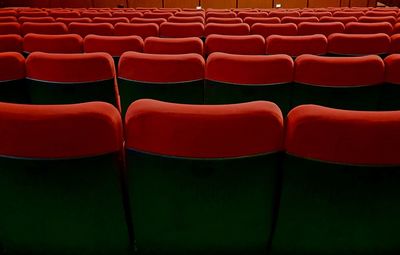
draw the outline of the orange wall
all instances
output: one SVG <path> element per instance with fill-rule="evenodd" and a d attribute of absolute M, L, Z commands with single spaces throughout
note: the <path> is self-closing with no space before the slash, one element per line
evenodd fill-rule
<path fill-rule="evenodd" d="M 201 0 L 201 6 L 206 9 L 209 8 L 236 8 L 236 0 Z"/>
<path fill-rule="evenodd" d="M 302 8 L 307 6 L 307 0 L 275 0 L 274 2 L 274 6 L 276 6 L 276 4 L 281 4 L 281 7 L 284 8 Z"/>
<path fill-rule="evenodd" d="M 317 0 L 309 0 L 309 6 L 307 7 L 312 8 L 329 7 L 336 6 L 340 6 L 340 0 L 323 0 L 325 1 Z"/>
<path fill-rule="evenodd" d="M 238 8 L 271 8 L 273 3 L 272 4 L 273 0 L 238 0 Z"/>
<path fill-rule="evenodd" d="M 169 8 L 177 7 L 184 8 L 194 8 L 199 5 L 199 0 L 164 0 L 164 7 Z"/>

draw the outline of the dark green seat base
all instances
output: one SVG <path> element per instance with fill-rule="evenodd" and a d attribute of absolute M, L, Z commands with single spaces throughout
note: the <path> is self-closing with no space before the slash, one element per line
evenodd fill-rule
<path fill-rule="evenodd" d="M 29 97 L 29 93 L 25 83 L 25 79 L 20 79 L 22 80 L 17 80 L 4 82 L 0 82 L 0 102 L 17 103 L 28 104 L 30 101 Z"/>

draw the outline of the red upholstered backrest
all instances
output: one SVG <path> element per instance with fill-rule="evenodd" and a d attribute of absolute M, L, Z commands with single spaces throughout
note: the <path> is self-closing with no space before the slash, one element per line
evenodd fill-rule
<path fill-rule="evenodd" d="M 339 22 L 329 22 L 323 23 L 307 22 L 303 22 L 298 25 L 298 34 L 301 35 L 305 35 L 322 34 L 326 36 L 328 36 L 333 33 L 343 33 L 345 29 L 345 27 L 343 23 Z"/>
<path fill-rule="evenodd" d="M 78 35 L 74 34 L 56 35 L 29 34 L 24 37 L 23 50 L 28 53 L 38 51 L 50 53 L 83 53 L 83 42 L 82 38 Z"/>
<path fill-rule="evenodd" d="M 385 58 L 384 60 L 386 68 L 385 79 L 386 82 L 394 84 L 400 84 L 400 54 L 392 54 Z"/>
<path fill-rule="evenodd" d="M 353 55 L 381 54 L 384 54 L 389 52 L 391 41 L 390 37 L 386 34 L 381 33 L 375 34 L 331 34 L 329 37 L 329 53 Z"/>
<path fill-rule="evenodd" d="M 17 12 L 15 10 L 11 10 L 1 9 L 0 12 L 0 17 L 7 16 L 17 16 Z"/>
<path fill-rule="evenodd" d="M 163 18 L 132 18 L 131 21 L 131 23 L 154 23 L 158 25 L 163 24 L 161 23 L 167 22 L 167 19 Z"/>
<path fill-rule="evenodd" d="M 269 16 L 267 12 L 256 12 L 245 11 L 241 12 L 238 12 L 237 17 L 242 18 L 240 19 L 244 19 L 248 17 L 256 17 L 265 18 Z"/>
<path fill-rule="evenodd" d="M 80 12 L 76 11 L 66 11 L 63 10 L 59 11 L 50 11 L 49 14 L 51 17 L 58 18 L 79 18 L 80 16 Z"/>
<path fill-rule="evenodd" d="M 17 22 L 18 20 L 16 17 L 12 16 L 0 16 L 0 23 L 9 22 Z"/>
<path fill-rule="evenodd" d="M 181 17 L 173 16 L 168 19 L 168 22 L 181 23 L 191 23 L 196 22 L 204 24 L 203 23 L 205 22 L 203 17 L 198 16 L 188 17 Z"/>
<path fill-rule="evenodd" d="M 160 37 L 182 38 L 187 37 L 202 37 L 204 33 L 204 25 L 200 23 L 197 22 L 193 23 L 181 23 L 165 22 L 160 25 L 160 28 L 159 33 Z"/>
<path fill-rule="evenodd" d="M 88 103 L 63 105 L 31 105 L 0 103 L 0 138 L 2 142 L 0 144 L 0 155 L 12 157 L 33 158 L 51 159 L 56 158 L 68 158 L 96 156 L 120 151 L 123 143 L 121 118 L 117 109 L 108 103 L 98 102 L 92 102 Z"/>
<path fill-rule="evenodd" d="M 287 54 L 294 57 L 304 54 L 323 55 L 327 53 L 328 42 L 327 38 L 323 35 L 319 34 L 314 35 L 294 36 L 290 36 L 272 35 L 267 38 L 266 43 L 266 54 Z"/>
<path fill-rule="evenodd" d="M 300 12 L 296 11 L 272 11 L 269 13 L 269 17 L 277 17 L 281 19 L 284 17 L 300 17 Z"/>
<path fill-rule="evenodd" d="M 17 80 L 25 78 L 25 60 L 23 56 L 19 53 L 15 52 L 4 52 L 0 53 L 0 83 L 6 81 Z"/>
<path fill-rule="evenodd" d="M 129 149 L 162 155 L 192 158 L 225 158 L 258 155 L 282 150 L 283 130 L 283 118 L 280 110 L 274 103 L 263 101 L 257 101 L 248 103 L 225 105 L 190 105 L 169 103 L 147 99 L 135 101 L 128 109 L 125 122 L 126 146 Z"/>
<path fill-rule="evenodd" d="M 57 18 L 56 20 L 57 22 L 61 22 L 67 25 L 67 27 L 70 23 L 74 22 L 83 23 L 90 23 L 93 21 L 89 18 Z"/>
<path fill-rule="evenodd" d="M 195 37 L 185 38 L 167 38 L 151 37 L 147 37 L 144 43 L 144 52 L 154 54 L 177 54 L 196 53 L 200 55 L 204 55 L 203 45 L 203 41 L 199 38 Z"/>
<path fill-rule="evenodd" d="M 73 83 L 78 82 L 92 82 L 113 79 L 115 76 L 115 69 L 113 59 L 109 54 L 103 53 L 68 54 L 54 54 L 38 52 L 34 52 L 28 56 L 26 62 L 27 74 L 27 78 L 37 80 L 51 82 L 69 82 Z"/>
<path fill-rule="evenodd" d="M 319 20 L 319 22 L 340 22 L 344 24 L 346 24 L 350 22 L 357 22 L 357 18 L 355 17 L 321 17 Z"/>
<path fill-rule="evenodd" d="M 136 35 L 141 37 L 144 39 L 151 36 L 159 36 L 159 27 L 157 24 L 151 23 L 141 23 L 133 24 L 119 23 L 115 25 L 114 31 L 115 35 L 120 36 Z"/>
<path fill-rule="evenodd" d="M 323 11 L 319 12 L 313 11 L 315 12 L 303 12 L 301 13 L 301 17 L 315 17 L 319 18 L 326 17 L 331 17 L 332 15 L 332 13 L 328 11 Z"/>
<path fill-rule="evenodd" d="M 247 17 L 245 18 L 244 19 L 244 23 L 246 23 L 251 27 L 253 24 L 260 23 L 274 24 L 279 23 L 281 22 L 279 18 L 277 17 L 265 17 L 267 18 L 261 17 Z"/>
<path fill-rule="evenodd" d="M 284 17 L 281 19 L 281 23 L 293 23 L 297 25 L 303 22 L 317 22 L 319 21 L 317 17 Z"/>
<path fill-rule="evenodd" d="M 31 17 L 44 17 L 49 16 L 48 13 L 49 12 L 43 11 L 22 11 L 18 13 L 19 18 L 20 17 L 22 16 Z"/>
<path fill-rule="evenodd" d="M 205 42 L 205 50 L 206 54 L 210 54 L 214 52 L 222 52 L 236 54 L 255 55 L 264 54 L 265 50 L 265 40 L 262 36 L 258 35 L 245 35 L 241 36 L 229 35 L 221 35 L 213 34 L 208 36 Z"/>
<path fill-rule="evenodd" d="M 364 12 L 360 11 L 337 11 L 339 12 L 334 12 L 333 15 L 335 17 L 354 17 L 358 19 L 359 17 L 364 16 Z"/>
<path fill-rule="evenodd" d="M 112 17 L 112 14 L 109 12 L 103 12 L 89 11 L 85 11 L 81 13 L 82 18 L 83 17 L 87 17 L 92 19 L 96 17 Z"/>
<path fill-rule="evenodd" d="M 138 36 L 107 36 L 91 35 L 87 35 L 84 40 L 84 52 L 105 52 L 109 54 L 114 57 L 118 57 L 122 55 L 125 51 L 135 51 L 142 52 L 144 43 L 142 38 Z"/>
<path fill-rule="evenodd" d="M 205 65 L 203 57 L 201 55 L 193 53 L 185 54 L 150 54 L 134 52 L 126 52 L 121 57 L 119 64 L 119 77 L 130 80 L 154 83 L 173 83 L 200 80 L 204 79 L 204 71 Z"/>
<path fill-rule="evenodd" d="M 29 33 L 43 34 L 47 34 L 58 35 L 65 34 L 69 31 L 68 30 L 67 26 L 63 23 L 59 22 L 47 23 L 40 23 L 26 22 L 22 24 L 21 29 L 21 35 L 25 35 Z"/>
<path fill-rule="evenodd" d="M 0 52 L 22 52 L 22 47 L 23 39 L 21 36 L 14 34 L 11 34 L 7 35 L 0 35 Z"/>
<path fill-rule="evenodd" d="M 171 13 L 165 12 L 167 13 L 159 13 L 151 12 L 148 12 L 144 13 L 143 17 L 146 18 L 162 18 L 167 20 L 170 17 L 174 15 Z"/>
<path fill-rule="evenodd" d="M 367 23 L 355 22 L 351 22 L 346 24 L 346 28 L 345 31 L 346 33 L 355 34 L 367 34 L 384 33 L 390 35 L 391 35 L 393 30 L 393 26 L 390 23 L 386 22 Z"/>
<path fill-rule="evenodd" d="M 19 35 L 20 33 L 20 24 L 17 22 L 3 22 L 5 23 L 0 23 L 0 35 L 11 34 L 15 34 Z"/>
<path fill-rule="evenodd" d="M 213 53 L 208 57 L 206 67 L 206 79 L 209 80 L 228 83 L 248 85 L 253 84 L 276 84 L 292 82 L 293 80 L 293 72 L 294 64 L 292 58 L 287 55 L 240 55 L 221 53 Z"/>
<path fill-rule="evenodd" d="M 92 19 L 93 23 L 108 23 L 114 25 L 117 23 L 129 23 L 129 19 L 125 17 L 115 17 L 111 18 L 107 17 L 96 17 Z"/>
<path fill-rule="evenodd" d="M 206 17 L 207 19 L 211 17 L 224 18 L 235 18 L 237 16 L 236 13 L 232 12 L 221 12 L 213 11 L 211 12 L 206 12 Z"/>
<path fill-rule="evenodd" d="M 204 31 L 205 36 L 207 36 L 211 34 L 216 34 L 235 35 L 247 35 L 250 33 L 250 29 L 249 25 L 244 23 L 232 24 L 209 23 L 208 23 L 205 27 L 205 33 Z"/>
<path fill-rule="evenodd" d="M 292 23 L 280 24 L 265 24 L 257 23 L 251 26 L 251 34 L 258 34 L 266 38 L 267 37 L 271 35 L 289 35 L 293 36 L 298 34 L 296 33 L 298 33 L 296 24 Z"/>
<path fill-rule="evenodd" d="M 130 21 L 132 18 L 139 17 L 143 17 L 143 13 L 136 11 L 129 11 L 124 12 L 115 12 L 113 13 L 113 17 L 125 17 L 129 19 Z"/>
<path fill-rule="evenodd" d="M 364 14 L 367 16 L 376 17 L 381 17 L 388 16 L 397 17 L 398 15 L 398 11 L 377 11 L 371 10 L 373 11 L 368 11 Z"/>
<path fill-rule="evenodd" d="M 23 17 L 19 17 L 18 20 L 21 23 L 29 22 L 40 23 L 48 23 L 55 22 L 55 19 L 52 17 L 29 17 L 21 16 Z"/>
<path fill-rule="evenodd" d="M 215 23 L 230 24 L 243 23 L 243 20 L 240 18 L 224 18 L 214 17 L 210 17 L 205 21 L 208 23 Z"/>
<path fill-rule="evenodd" d="M 287 125 L 286 140 L 285 144 L 287 153 L 303 158 L 334 163 L 372 165 L 400 165 L 400 158 L 398 153 L 400 144 L 400 137 L 398 133 L 400 129 L 400 111 L 375 112 L 371 111 L 355 111 L 334 109 L 313 105 L 305 105 L 294 108 L 288 115 L 287 120 Z"/>
<path fill-rule="evenodd" d="M 369 23 L 384 22 L 388 22 L 393 25 L 397 22 L 396 18 L 392 16 L 382 16 L 378 17 L 368 16 L 363 16 L 358 19 L 358 22 Z"/>
<path fill-rule="evenodd" d="M 70 33 L 74 33 L 79 35 L 84 38 L 86 36 L 90 34 L 101 35 L 113 35 L 114 33 L 114 26 L 108 23 L 81 23 L 73 22 L 69 24 L 68 29 Z"/>
<path fill-rule="evenodd" d="M 391 36 L 391 40 L 390 53 L 400 53 L 400 34 L 395 34 Z"/>
<path fill-rule="evenodd" d="M 174 15 L 177 17 L 192 17 L 197 16 L 205 18 L 203 17 L 205 17 L 205 13 L 204 12 L 196 11 L 181 11 L 183 12 L 179 12 Z"/>
<path fill-rule="evenodd" d="M 323 86 L 343 87 L 350 86 L 364 86 L 380 84 L 383 82 L 384 78 L 385 67 L 382 59 L 375 55 L 371 55 L 359 57 L 326 57 L 311 55 L 300 55 L 295 62 L 295 82 L 312 85 Z"/>

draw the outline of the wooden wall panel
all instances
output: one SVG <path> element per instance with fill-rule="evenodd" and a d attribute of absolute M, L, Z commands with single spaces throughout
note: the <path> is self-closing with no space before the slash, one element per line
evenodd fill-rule
<path fill-rule="evenodd" d="M 194 8 L 198 6 L 199 4 L 199 0 L 164 0 L 164 7 L 167 8 L 177 8 L 175 7 L 182 8 Z"/>
<path fill-rule="evenodd" d="M 138 7 L 154 7 L 161 8 L 162 6 L 162 0 L 129 0 L 129 7 L 133 8 Z"/>
<path fill-rule="evenodd" d="M 206 9 L 209 8 L 236 8 L 236 0 L 201 0 L 201 6 Z"/>
<path fill-rule="evenodd" d="M 307 0 L 274 0 L 274 7 L 275 5 L 280 3 L 281 4 L 281 8 L 302 8 L 307 7 Z"/>
<path fill-rule="evenodd" d="M 368 4 L 368 0 L 350 0 L 350 6 L 353 7 L 366 7 Z"/>
<path fill-rule="evenodd" d="M 94 7 L 100 8 L 104 7 L 108 7 L 113 8 L 118 6 L 119 5 L 127 6 L 126 5 L 126 1 L 124 0 L 94 0 Z"/>
<path fill-rule="evenodd" d="M 348 7 L 350 4 L 350 0 L 341 0 L 341 7 Z"/>
<path fill-rule="evenodd" d="M 314 8 L 331 7 L 339 7 L 340 5 L 340 0 L 326 0 L 322 1 L 320 0 L 309 0 L 309 8 Z"/>
<path fill-rule="evenodd" d="M 92 7 L 92 1 L 94 0 L 51 0 L 51 7 L 54 8 L 58 7 L 67 8 L 88 8 Z"/>
<path fill-rule="evenodd" d="M 273 0 L 238 0 L 238 8 L 272 8 L 273 2 Z"/>

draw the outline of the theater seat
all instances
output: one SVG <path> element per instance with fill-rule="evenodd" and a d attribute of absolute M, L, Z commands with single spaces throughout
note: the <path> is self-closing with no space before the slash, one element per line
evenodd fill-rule
<path fill-rule="evenodd" d="M 383 16 L 379 17 L 367 16 L 363 16 L 358 19 L 358 22 L 369 23 L 384 22 L 388 22 L 393 25 L 397 22 L 396 18 L 392 16 Z"/>
<path fill-rule="evenodd" d="M 263 55 L 251 56 L 220 53 L 213 53 L 208 57 L 206 67 L 205 104 L 226 104 L 262 100 L 272 101 L 278 105 L 284 114 L 288 112 L 290 105 L 290 93 L 292 85 L 294 66 L 292 58 L 286 55 L 275 55 L 271 56 Z"/>
<path fill-rule="evenodd" d="M 251 26 L 251 34 L 257 34 L 262 36 L 266 38 L 271 35 L 288 35 L 292 36 L 297 35 L 298 31 L 297 25 L 292 23 L 280 24 L 265 24 L 257 23 Z"/>
<path fill-rule="evenodd" d="M 26 22 L 21 25 L 21 34 L 24 36 L 29 33 L 41 34 L 54 35 L 60 35 L 68 33 L 68 29 L 66 25 L 65 24 L 60 22 L 46 23 L 40 23 Z"/>
<path fill-rule="evenodd" d="M 23 56 L 19 53 L 15 52 L 0 52 L 0 102 L 23 103 L 29 103 L 28 90 L 25 84 L 25 60 Z"/>
<path fill-rule="evenodd" d="M 55 22 L 55 19 L 52 17 L 29 17 L 21 16 L 23 17 L 19 17 L 18 20 L 19 23 L 31 22 L 36 23 L 50 23 Z"/>
<path fill-rule="evenodd" d="M 276 192 L 279 156 L 282 149 L 283 131 L 283 117 L 278 107 L 273 103 L 261 101 L 234 105 L 189 105 L 168 103 L 143 99 L 131 104 L 125 119 L 127 164 L 130 202 L 134 219 L 134 230 L 138 254 L 266 254 L 272 226 Z"/>
<path fill-rule="evenodd" d="M 20 24 L 17 22 L 3 22 L 5 23 L 0 23 L 0 35 L 2 35 L 15 34 L 20 35 Z"/>
<path fill-rule="evenodd" d="M 322 23 L 308 22 L 303 22 L 298 25 L 298 34 L 301 35 L 305 35 L 322 34 L 326 36 L 329 36 L 330 34 L 337 33 L 343 33 L 345 30 L 345 26 L 340 22 L 326 22 Z"/>
<path fill-rule="evenodd" d="M 142 39 L 144 39 L 151 36 L 159 36 L 159 27 L 157 24 L 151 23 L 137 23 L 133 24 L 121 23 L 117 23 L 114 28 L 114 32 L 116 36 L 130 36 L 134 35 L 142 37 Z"/>
<path fill-rule="evenodd" d="M 291 254 L 295 255 L 314 254 L 397 254 L 399 250 L 397 232 L 400 226 L 398 219 L 400 207 L 397 201 L 400 194 L 400 187 L 398 183 L 400 179 L 400 162 L 397 149 L 400 145 L 400 137 L 398 133 L 400 126 L 400 112 L 353 111 L 334 109 L 313 105 L 305 105 L 296 108 L 290 112 L 287 118 L 286 139 L 285 138 L 286 154 L 284 160 L 282 180 L 282 189 L 278 220 L 270 254 Z"/>
<path fill-rule="evenodd" d="M 9 22 L 18 22 L 18 19 L 14 16 L 0 16 L 0 23 Z"/>
<path fill-rule="evenodd" d="M 243 23 L 243 20 L 240 18 L 222 18 L 214 17 L 210 17 L 205 21 L 208 23 L 213 23 L 230 24 Z"/>
<path fill-rule="evenodd" d="M 307 104 L 316 104 L 340 109 L 359 110 L 378 110 L 380 93 L 384 78 L 385 67 L 382 59 L 375 55 L 371 55 L 359 57 L 327 57 L 311 55 L 303 55 L 296 58 L 295 65 L 295 71 L 292 98 L 292 106 Z"/>
<path fill-rule="evenodd" d="M 190 23 L 197 22 L 203 24 L 205 23 L 204 18 L 199 16 L 187 17 L 181 17 L 173 16 L 168 19 L 168 22 L 181 23 Z"/>
<path fill-rule="evenodd" d="M 147 37 L 144 43 L 144 53 L 159 54 L 179 54 L 196 53 L 203 56 L 204 52 L 203 41 L 199 38 L 195 37 L 185 38 L 167 38 L 151 37 Z"/>
<path fill-rule="evenodd" d="M 115 69 L 112 57 L 106 53 L 65 54 L 54 54 L 38 52 L 34 52 L 29 55 L 26 61 L 27 79 L 30 90 L 31 99 L 33 104 L 67 104 L 94 101 L 104 101 L 110 103 L 119 108 L 118 95 L 118 89 L 115 83 Z"/>
<path fill-rule="evenodd" d="M 83 53 L 83 42 L 82 38 L 78 35 L 74 34 L 56 35 L 51 35 L 35 34 L 27 34 L 24 38 L 23 46 L 23 50 L 26 55 L 33 52 L 37 51 L 49 53 Z"/>
<path fill-rule="evenodd" d="M 124 216 L 119 180 L 121 171 L 119 161 L 123 142 L 121 118 L 118 111 L 111 105 L 100 101 L 80 104 L 48 106 L 0 103 L 0 166 L 0 200 L 3 207 L 0 214 L 1 235 L 0 239 L 3 249 L 12 254 L 126 254 L 129 247 L 129 238 Z"/>
<path fill-rule="evenodd" d="M 387 54 L 389 51 L 391 42 L 390 37 L 386 34 L 381 33 L 373 34 L 344 34 L 336 33 L 330 35 L 328 39 L 329 43 L 328 51 L 330 54 L 341 55 L 366 55 L 370 54 L 381 55 Z"/>
<path fill-rule="evenodd" d="M 281 19 L 281 23 L 293 23 L 297 25 L 303 22 L 317 22 L 319 21 L 317 17 L 284 17 Z"/>
<path fill-rule="evenodd" d="M 136 100 L 143 98 L 148 98 L 171 102 L 198 104 L 203 104 L 204 84 L 204 72 L 205 64 L 202 56 L 194 53 L 184 54 L 152 54 L 133 52 L 127 52 L 122 55 L 119 63 L 118 84 L 121 98 L 122 114 L 124 115 L 129 105 Z"/>
<path fill-rule="evenodd" d="M 398 98 L 398 94 L 400 93 L 400 81 L 399 77 L 400 67 L 400 54 L 393 54 L 388 56 L 384 60 L 386 69 L 385 76 L 385 82 L 382 93 L 381 104 L 381 110 L 400 110 L 400 102 Z"/>
<path fill-rule="evenodd" d="M 67 27 L 70 23 L 74 22 L 81 23 L 90 23 L 93 21 L 89 18 L 57 18 L 56 20 L 57 22 L 61 22 L 67 25 Z"/>
<path fill-rule="evenodd" d="M 390 23 L 386 22 L 367 23 L 355 22 L 351 22 L 346 24 L 346 26 L 345 33 L 352 34 L 369 34 L 384 33 L 390 35 L 391 35 L 393 30 L 393 26 Z"/>
<path fill-rule="evenodd" d="M 110 18 L 102 17 L 96 17 L 92 19 L 93 23 L 108 23 L 113 25 L 113 26 L 118 23 L 129 23 L 129 19 L 125 17 L 114 17 Z"/>
<path fill-rule="evenodd" d="M 109 36 L 114 35 L 114 26 L 108 23 L 85 23 L 71 22 L 68 27 L 69 33 L 79 34 L 82 38 L 84 38 L 88 35 L 92 34 L 95 35 L 100 35 Z"/>
<path fill-rule="evenodd" d="M 160 25 L 159 33 L 160 37 L 178 38 L 193 37 L 203 37 L 204 33 L 204 25 L 200 23 L 196 22 L 192 23 L 181 23 L 165 22 Z"/>
<path fill-rule="evenodd" d="M 247 17 L 244 19 L 244 23 L 248 24 L 251 28 L 253 24 L 260 23 L 272 24 L 276 24 L 281 22 L 279 18 L 275 17 L 268 18 L 260 17 Z"/>
<path fill-rule="evenodd" d="M 163 18 L 133 18 L 132 20 L 131 18 L 131 23 L 154 23 L 158 25 L 158 26 L 165 22 L 167 22 L 167 19 Z"/>
<path fill-rule="evenodd" d="M 319 20 L 319 22 L 336 22 L 340 22 L 344 24 L 345 25 L 350 22 L 357 22 L 357 18 L 352 16 L 346 17 L 330 17 L 324 16 L 326 17 L 321 17 Z"/>
<path fill-rule="evenodd" d="M 234 54 L 253 55 L 261 55 L 265 53 L 265 40 L 262 36 L 258 35 L 241 35 L 237 36 L 231 35 L 224 35 L 212 34 L 207 37 L 205 43 L 205 50 L 206 56 L 214 52 L 222 52 Z"/>
<path fill-rule="evenodd" d="M 250 33 L 250 29 L 249 25 L 244 23 L 232 24 L 209 23 L 208 23 L 207 23 L 205 27 L 205 31 L 204 32 L 205 36 L 207 36 L 211 34 L 234 35 L 247 35 Z"/>
<path fill-rule="evenodd" d="M 20 35 L 12 34 L 9 34 L 5 35 L 0 35 L 0 52 L 22 52 L 22 49 L 23 39 Z"/>
<path fill-rule="evenodd" d="M 313 35 L 293 36 L 270 35 L 266 40 L 266 54 L 286 54 L 293 57 L 296 57 L 303 54 L 324 55 L 327 53 L 328 41 L 324 35 L 320 34 Z"/>

